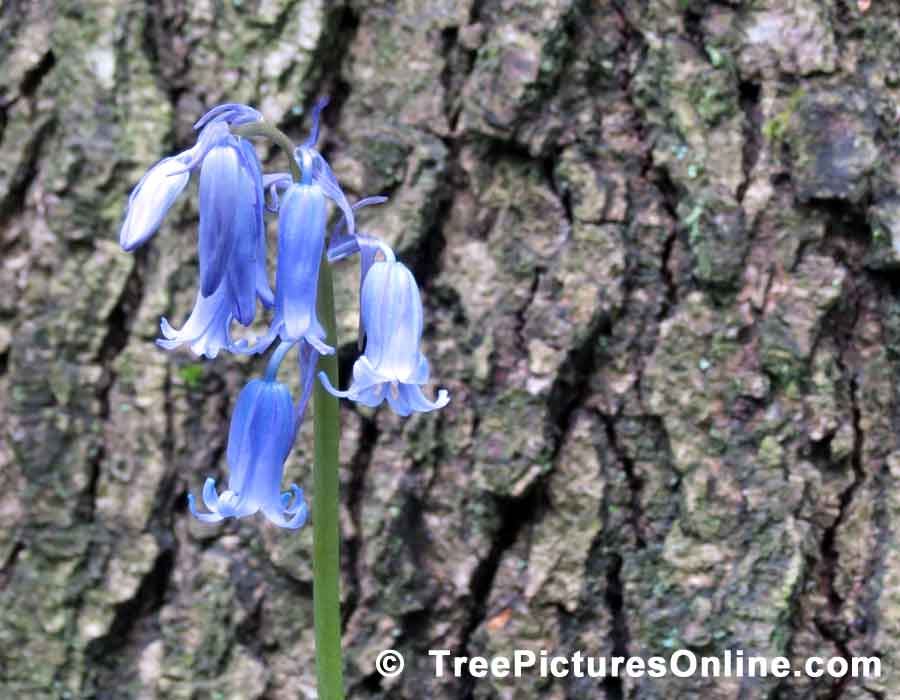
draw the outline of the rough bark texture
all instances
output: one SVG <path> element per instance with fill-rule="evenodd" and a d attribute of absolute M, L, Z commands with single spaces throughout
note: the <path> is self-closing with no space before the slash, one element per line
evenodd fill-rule
<path fill-rule="evenodd" d="M 248 101 L 299 140 L 308 128 L 307 109 L 317 95 L 332 94 L 324 135 L 326 156 L 352 195 L 388 193 L 392 201 L 360 221 L 395 245 L 421 281 L 428 315 L 426 350 L 453 403 L 439 414 L 404 419 L 344 406 L 344 603 L 349 694 L 352 699 L 855 699 L 900 697 L 900 675 L 890 673 L 900 651 L 900 397 L 896 391 L 900 356 L 900 153 L 900 6 L 889 0 L 408 0 L 342 3 L 306 0 L 27 3 L 8 1 L 0 19 L 0 480 L 0 697 L 283 700 L 313 696 L 310 529 L 288 534 L 251 519 L 210 528 L 188 517 L 185 494 L 221 474 L 227 423 L 238 388 L 262 365 L 228 357 L 205 363 L 152 345 L 162 314 L 179 326 L 192 304 L 196 281 L 196 192 L 182 197 L 158 236 L 135 256 L 119 251 L 117 237 L 127 193 L 148 165 L 192 142 L 191 124 L 207 107 L 223 101 Z M 880 655 L 887 673 L 881 680 L 725 679 L 435 680 L 428 648 L 489 655 L 526 647 L 560 653 L 664 655 L 681 646 L 713 656 L 731 648 L 769 657 Z M 356 323 L 354 267 L 339 270 L 344 371 L 350 367 Z M 391 646 L 408 657 L 405 675 L 384 681 L 372 669 L 376 653 Z M 286 468 L 289 478 L 311 487 L 309 424 Z M 282 155 L 272 150 L 268 167 L 283 169 Z"/>

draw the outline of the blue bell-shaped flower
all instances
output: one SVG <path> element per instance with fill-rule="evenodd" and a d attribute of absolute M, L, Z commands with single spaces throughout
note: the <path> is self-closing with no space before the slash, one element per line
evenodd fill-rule
<path fill-rule="evenodd" d="M 307 509 L 302 490 L 293 483 L 287 493 L 281 491 L 284 462 L 294 442 L 296 419 L 292 398 L 287 386 L 269 377 L 250 381 L 239 395 L 230 426 L 226 456 L 229 469 L 228 489 L 221 494 L 217 493 L 214 478 L 207 478 L 202 491 L 203 502 L 210 512 L 199 512 L 192 494 L 188 495 L 191 514 L 205 522 L 216 522 L 229 517 L 244 517 L 260 511 L 275 525 L 292 529 L 301 527 L 307 519 Z"/>
<path fill-rule="evenodd" d="M 316 313 L 319 267 L 322 261 L 328 216 L 327 199 L 331 199 L 344 213 L 344 225 L 351 236 L 355 233 L 353 211 L 325 160 L 314 148 L 318 136 L 321 111 L 327 104 L 327 100 L 319 100 L 314 109 L 311 135 L 293 152 L 302 172 L 302 182 L 294 183 L 287 174 L 276 173 L 262 178 L 262 186 L 269 189 L 274 208 L 278 210 L 278 255 L 274 300 L 275 314 L 268 332 L 254 343 L 240 341 L 230 348 L 235 352 L 250 354 L 264 352 L 278 336 L 285 342 L 293 343 L 302 339 L 320 354 L 332 354 L 335 350 L 325 343 L 325 333 Z M 284 195 L 278 196 L 278 187 L 286 187 Z"/>
<path fill-rule="evenodd" d="M 423 327 L 423 313 L 419 289 L 412 272 L 402 263 L 394 260 L 392 252 L 388 260 L 374 262 L 365 277 L 361 300 L 361 317 L 366 339 L 365 352 L 354 364 L 352 384 L 347 391 L 339 391 L 332 386 L 324 372 L 320 372 L 319 377 L 326 389 L 333 395 L 350 399 L 371 407 L 379 405 L 386 399 L 397 415 L 406 416 L 415 411 L 427 412 L 444 407 L 449 401 L 447 390 L 440 390 L 435 401 L 429 401 L 422 392 L 421 386 L 429 381 L 429 364 L 419 349 Z"/>
<path fill-rule="evenodd" d="M 275 315 L 271 328 L 286 341 L 305 339 L 321 354 L 330 354 L 334 350 L 324 343 L 325 333 L 316 315 L 316 309 L 318 278 L 324 245 L 327 216 L 326 199 L 320 188 L 314 184 L 294 184 L 289 188 L 280 202 L 278 234 L 278 256 L 275 293 Z"/>

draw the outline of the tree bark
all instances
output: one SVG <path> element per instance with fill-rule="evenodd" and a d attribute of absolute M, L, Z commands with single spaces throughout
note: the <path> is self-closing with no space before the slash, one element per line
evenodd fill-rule
<path fill-rule="evenodd" d="M 185 499 L 210 475 L 222 479 L 228 420 L 239 389 L 263 365 L 227 355 L 205 362 L 154 346 L 161 315 L 180 326 L 196 295 L 196 188 L 183 195 L 152 242 L 131 256 L 116 243 L 128 193 L 149 165 L 193 144 L 192 121 L 220 102 L 249 102 L 299 142 L 316 96 L 330 94 L 321 147 L 351 198 L 387 193 L 390 203 L 361 211 L 359 227 L 386 239 L 420 279 L 427 316 L 425 347 L 436 383 L 452 394 L 444 411 L 410 418 L 343 405 L 343 605 L 349 698 L 466 699 L 855 699 L 900 697 L 900 491 L 897 376 L 900 371 L 900 157 L 898 151 L 900 8 L 888 0 L 406 0 L 400 3 L 279 0 L 49 3 L 5 2 L 0 21 L 0 466 L 0 696 L 22 698 L 286 700 L 314 696 L 310 529 L 284 533 L 253 517 L 211 528 L 190 518 Z M 489 657 L 523 649 L 562 655 L 667 657 L 680 648 L 702 655 L 787 656 L 798 670 L 807 657 L 880 657 L 881 678 L 606 677 L 436 678 L 430 648 Z M 357 313 L 355 266 L 343 263 L 336 271 L 343 375 L 355 356 Z M 307 418 L 285 477 L 311 488 L 311 422 Z M 395 679 L 381 679 L 372 663 L 388 647 L 404 653 L 407 670 Z M 262 150 L 267 171 L 287 169 L 281 152 Z"/>

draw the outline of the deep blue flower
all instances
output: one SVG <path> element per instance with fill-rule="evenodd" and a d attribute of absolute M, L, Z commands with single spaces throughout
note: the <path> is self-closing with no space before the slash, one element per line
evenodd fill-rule
<path fill-rule="evenodd" d="M 230 426 L 226 457 L 229 468 L 228 489 L 221 494 L 217 493 L 214 478 L 207 478 L 202 491 L 203 502 L 210 512 L 198 512 L 193 495 L 189 494 L 189 506 L 193 515 L 204 522 L 216 522 L 228 517 L 243 517 L 261 511 L 275 525 L 292 529 L 301 527 L 307 519 L 307 509 L 302 489 L 292 483 L 288 492 L 281 492 L 284 463 L 293 444 L 296 430 L 296 415 L 288 387 L 267 376 L 268 378 L 252 380 L 239 395 Z"/>
<path fill-rule="evenodd" d="M 374 262 L 365 277 L 361 299 L 362 325 L 366 336 L 365 353 L 354 363 L 352 384 L 347 391 L 339 391 L 332 386 L 324 372 L 319 373 L 320 380 L 331 394 L 356 401 L 370 407 L 379 406 L 386 398 L 397 415 L 406 416 L 415 411 L 426 412 L 441 408 L 449 402 L 447 390 L 440 390 L 435 401 L 429 401 L 422 393 L 421 386 L 429 381 L 429 364 L 419 349 L 423 327 L 423 313 L 419 289 L 412 273 L 404 264 L 395 260 L 390 249 L 385 246 L 387 260 Z"/>
<path fill-rule="evenodd" d="M 195 354 L 214 358 L 222 348 L 232 350 L 236 348 L 229 335 L 233 319 L 247 326 L 254 320 L 257 296 L 267 307 L 274 305 L 274 295 L 269 285 L 266 268 L 266 240 L 263 216 L 264 196 L 261 171 L 255 151 L 249 141 L 228 136 L 221 144 L 210 150 L 203 167 L 221 157 L 237 166 L 234 170 L 238 193 L 231 202 L 221 202 L 219 196 L 214 196 L 208 205 L 213 211 L 218 207 L 234 210 L 227 234 L 232 238 L 232 249 L 219 273 L 224 277 L 209 294 L 205 292 L 202 285 L 189 318 L 180 330 L 173 328 L 164 317 L 161 322 L 162 338 L 157 341 L 158 345 L 171 350 L 187 343 Z M 215 213 L 204 216 L 201 204 L 201 270 L 205 262 L 210 265 L 211 254 L 203 249 L 204 220 L 208 223 Z M 202 168 L 201 173 L 201 203 L 204 183 Z M 224 230 L 220 227 L 212 236 L 222 235 Z"/>
<path fill-rule="evenodd" d="M 264 194 L 261 167 L 253 146 L 246 140 L 229 134 L 207 153 L 201 164 L 199 196 L 200 221 L 199 232 L 199 254 L 201 289 L 203 295 L 210 295 L 228 274 L 231 278 L 235 298 L 238 303 L 237 318 L 247 326 L 253 319 L 257 282 L 256 263 L 259 244 L 264 245 Z M 236 249 L 238 260 L 233 265 L 232 256 Z M 235 273 L 244 275 L 241 280 L 235 279 Z"/>
<path fill-rule="evenodd" d="M 254 147 L 247 141 L 240 138 L 237 150 L 241 159 L 239 192 L 234 221 L 234 247 L 226 265 L 227 280 L 234 300 L 234 314 L 237 320 L 244 325 L 249 325 L 255 317 L 257 295 L 266 306 L 272 306 L 274 301 L 273 293 L 269 285 L 266 269 L 266 240 L 264 218 L 264 192 L 260 165 Z"/>
<path fill-rule="evenodd" d="M 254 148 L 248 140 L 233 135 L 228 127 L 262 119 L 257 111 L 244 105 L 226 104 L 213 108 L 194 125 L 200 131 L 197 142 L 191 149 L 162 161 L 148 171 L 132 193 L 120 237 L 121 245 L 129 251 L 147 240 L 158 228 L 168 208 L 187 183 L 193 169 L 200 167 L 200 218 L 199 251 L 201 283 L 193 311 L 181 330 L 174 329 L 164 317 L 161 323 L 163 337 L 157 343 L 168 350 L 187 343 L 196 354 L 215 358 L 221 348 L 230 348 L 229 328 L 234 319 L 247 326 L 255 317 L 257 297 L 266 307 L 274 306 L 274 295 L 269 284 L 266 268 L 265 203 L 261 167 Z"/>
<path fill-rule="evenodd" d="M 219 286 L 226 272 L 226 265 L 233 249 L 235 240 L 234 231 L 241 197 L 249 194 L 241 188 L 242 181 L 239 152 L 233 137 L 211 149 L 203 160 L 200 173 L 199 198 L 200 221 L 199 228 L 199 260 L 201 291 L 204 295 L 211 295 Z"/>

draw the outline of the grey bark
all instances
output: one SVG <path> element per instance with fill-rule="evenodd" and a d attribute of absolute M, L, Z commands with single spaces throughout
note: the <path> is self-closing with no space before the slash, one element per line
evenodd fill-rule
<path fill-rule="evenodd" d="M 310 529 L 287 534 L 252 518 L 211 528 L 189 518 L 185 499 L 209 474 L 222 479 L 228 419 L 238 388 L 262 367 L 231 356 L 205 362 L 154 347 L 160 315 L 180 326 L 196 294 L 196 192 L 183 196 L 154 240 L 134 256 L 119 251 L 117 237 L 128 192 L 150 164 L 192 144 L 192 121 L 217 102 L 248 102 L 300 141 L 309 125 L 305 109 L 327 92 L 324 152 L 352 196 L 387 193 L 391 203 L 360 216 L 361 227 L 387 239 L 420 277 L 428 318 L 425 347 L 438 382 L 453 395 L 447 410 L 402 421 L 389 413 L 344 406 L 343 583 L 348 688 L 350 698 L 833 699 L 900 697 L 900 519 L 897 375 L 900 368 L 900 162 L 897 123 L 900 8 L 886 0 L 624 0 L 329 2 L 321 0 L 5 3 L 0 13 L 0 441 L 0 696 L 19 698 L 157 698 L 271 700 L 314 696 Z M 439 647 L 463 656 L 509 654 L 517 648 L 561 654 L 666 656 L 679 647 L 716 657 L 731 649 L 773 658 L 878 656 L 885 672 L 881 679 L 735 678 L 436 679 L 427 650 Z M 350 367 L 356 326 L 355 271 L 349 264 L 338 271 L 343 368 Z M 287 478 L 311 488 L 311 434 L 307 424 L 286 467 Z M 406 673 L 390 681 L 375 674 L 372 661 L 387 647 L 406 655 Z M 266 168 L 283 169 L 282 155 L 272 150 Z"/>

